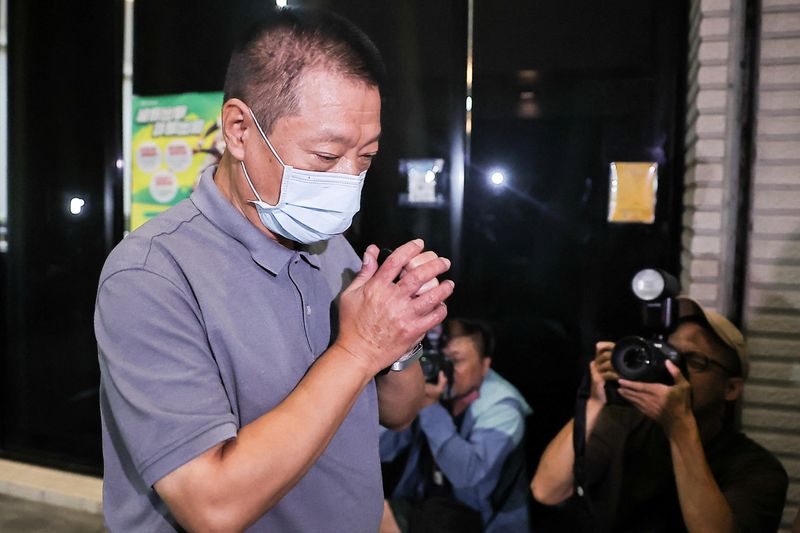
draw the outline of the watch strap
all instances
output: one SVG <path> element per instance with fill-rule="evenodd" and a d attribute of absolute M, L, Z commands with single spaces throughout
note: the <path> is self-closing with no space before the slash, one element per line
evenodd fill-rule
<path fill-rule="evenodd" d="M 391 365 L 390 370 L 395 371 L 401 371 L 407 368 L 421 357 L 424 351 L 422 343 L 421 342 L 401 357 Z"/>

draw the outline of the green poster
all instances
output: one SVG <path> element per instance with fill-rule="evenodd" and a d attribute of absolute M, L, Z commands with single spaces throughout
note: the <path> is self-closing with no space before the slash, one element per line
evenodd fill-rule
<path fill-rule="evenodd" d="M 133 96 L 132 105 L 132 168 L 130 230 L 134 229 L 178 202 L 189 197 L 203 169 L 218 162 L 224 150 L 224 142 L 221 131 L 219 117 L 223 96 L 222 92 L 210 92 L 148 97 Z"/>

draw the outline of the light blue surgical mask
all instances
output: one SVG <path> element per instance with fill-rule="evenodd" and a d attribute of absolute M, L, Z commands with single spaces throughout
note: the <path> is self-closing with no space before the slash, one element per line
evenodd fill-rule
<path fill-rule="evenodd" d="M 252 111 L 249 111 L 262 137 L 277 160 L 283 167 L 280 195 L 276 205 L 271 205 L 263 201 L 253 185 L 243 161 L 240 161 L 244 175 L 257 200 L 250 200 L 256 207 L 261 221 L 267 229 L 292 241 L 308 244 L 329 239 L 344 232 L 351 226 L 353 216 L 360 210 L 360 196 L 366 174 L 366 170 L 357 175 L 338 173 L 301 170 L 285 164 L 268 139 Z"/>

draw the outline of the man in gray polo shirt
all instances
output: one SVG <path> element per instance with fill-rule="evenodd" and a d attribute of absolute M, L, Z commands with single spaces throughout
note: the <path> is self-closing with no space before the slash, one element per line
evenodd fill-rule
<path fill-rule="evenodd" d="M 422 397 L 423 381 L 418 364 L 407 364 L 423 334 L 446 317 L 444 301 L 453 291 L 453 282 L 435 280 L 449 268 L 449 261 L 424 250 L 420 240 L 401 245 L 379 268 L 374 244 L 359 259 L 342 235 L 357 210 L 365 172 L 379 147 L 381 66 L 377 51 L 364 35 L 339 17 L 314 11 L 282 10 L 257 22 L 234 50 L 226 76 L 222 123 L 227 148 L 219 166 L 206 170 L 192 196 L 128 236 L 109 256 L 100 278 L 95 317 L 101 372 L 101 406 L 105 465 L 104 510 L 111 531 L 244 530 L 279 532 L 377 532 L 383 504 L 378 451 L 378 423 L 399 428 L 413 420 Z"/>

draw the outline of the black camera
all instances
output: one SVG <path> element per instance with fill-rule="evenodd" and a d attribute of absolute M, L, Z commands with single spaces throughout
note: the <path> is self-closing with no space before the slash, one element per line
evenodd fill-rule
<path fill-rule="evenodd" d="M 440 324 L 427 332 L 423 342 L 423 354 L 420 358 L 420 362 L 426 383 L 437 384 L 439 380 L 439 372 L 444 372 L 448 384 L 443 396 L 445 399 L 449 398 L 451 389 L 453 384 L 454 372 L 453 362 L 445 357 L 444 353 L 440 350 L 440 346 L 446 342 L 443 336 L 443 330 Z"/>
<path fill-rule="evenodd" d="M 611 363 L 621 378 L 634 381 L 655 383 L 672 384 L 674 380 L 666 367 L 666 361 L 671 361 L 686 375 L 686 364 L 680 353 L 665 340 L 677 325 L 678 315 L 678 303 L 676 299 L 680 289 L 678 279 L 665 272 L 654 269 L 646 269 L 637 273 L 632 280 L 632 289 L 637 298 L 641 300 L 642 324 L 645 335 L 625 337 L 617 342 L 612 352 Z"/>
<path fill-rule="evenodd" d="M 420 357 L 420 361 L 425 379 L 426 383 L 436 384 L 439 380 L 439 373 L 443 371 L 448 381 L 452 385 L 453 375 L 453 363 L 448 359 L 440 351 L 424 351 L 422 356 Z"/>
<path fill-rule="evenodd" d="M 676 349 L 666 342 L 648 339 L 637 336 L 632 336 L 624 338 L 617 342 L 613 351 L 611 360 L 614 368 L 621 378 L 633 381 L 672 384 L 674 380 L 666 367 L 666 360 L 672 361 L 680 369 L 683 365 L 682 357 Z"/>

